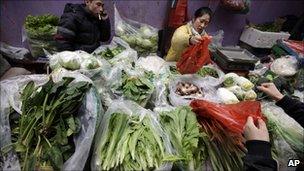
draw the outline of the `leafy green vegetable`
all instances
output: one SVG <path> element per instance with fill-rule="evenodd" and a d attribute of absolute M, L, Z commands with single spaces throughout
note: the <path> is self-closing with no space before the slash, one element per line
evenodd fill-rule
<path fill-rule="evenodd" d="M 203 77 L 207 76 L 207 75 L 211 76 L 215 78 L 219 78 L 219 76 L 216 70 L 212 68 L 208 67 L 203 67 L 196 73 L 199 75 Z"/>
<path fill-rule="evenodd" d="M 57 27 L 59 22 L 59 18 L 56 16 L 49 14 L 45 14 L 47 15 L 36 16 L 28 15 L 25 20 L 25 29 L 29 42 L 32 55 L 34 57 L 44 56 L 44 52 L 43 49 L 44 49 L 51 52 L 56 51 L 56 46 L 55 42 L 53 38 L 57 31 Z"/>
<path fill-rule="evenodd" d="M 111 59 L 119 54 L 126 49 L 126 48 L 119 44 L 118 45 L 118 46 L 112 49 L 108 48 L 106 48 L 106 50 L 99 53 L 98 55 L 99 55 L 104 58 L 108 60 Z"/>
<path fill-rule="evenodd" d="M 25 28 L 28 34 L 28 37 L 32 39 L 48 40 L 52 39 L 52 36 L 56 33 L 57 29 L 56 26 L 57 26 L 59 22 L 59 18 L 56 16 L 49 14 L 45 14 L 47 15 L 35 16 L 28 15 L 25 20 Z"/>
<path fill-rule="evenodd" d="M 123 74 L 122 86 L 118 89 L 120 89 L 123 91 L 123 95 L 128 99 L 132 100 L 136 102 L 142 106 L 145 106 L 147 102 L 147 101 L 150 97 L 150 96 L 153 92 L 155 87 L 154 86 L 151 80 L 153 77 L 151 74 L 147 73 L 143 76 L 130 76 L 126 74 Z"/>
<path fill-rule="evenodd" d="M 162 161 L 165 155 L 165 148 L 161 137 L 157 130 L 158 125 L 154 124 L 150 116 L 146 115 L 142 116 L 138 114 L 130 115 L 122 113 L 112 113 L 110 118 L 109 118 L 107 127 L 100 138 L 101 142 L 98 142 L 97 151 L 97 158 L 96 162 L 98 170 L 149 170 L 157 168 L 162 164 Z"/>
<path fill-rule="evenodd" d="M 160 113 L 160 121 L 166 133 L 168 134 L 173 147 L 176 151 L 177 155 L 182 159 L 183 165 L 187 167 L 186 171 L 187 170 L 193 170 L 197 168 L 206 158 L 204 156 L 204 145 L 200 150 L 198 144 L 200 136 L 199 125 L 197 121 L 196 116 L 189 107 L 179 107 L 174 110 Z M 199 153 L 199 156 L 194 154 Z"/>
<path fill-rule="evenodd" d="M 21 109 L 22 113 L 18 118 L 11 119 L 12 131 L 13 143 L 20 160 L 22 170 L 41 170 L 38 168 L 43 168 L 48 167 L 56 170 L 60 170 L 64 162 L 74 151 L 74 147 L 72 148 L 67 144 L 72 143 L 72 136 L 79 132 L 79 122 L 75 117 L 76 114 L 86 91 L 90 86 L 90 84 L 86 82 L 71 83 L 75 78 L 63 78 L 63 80 L 57 83 L 53 83 L 52 76 L 50 80 L 45 84 L 40 87 L 36 87 L 33 81 L 29 82 L 23 90 L 21 95 L 22 105 Z"/>

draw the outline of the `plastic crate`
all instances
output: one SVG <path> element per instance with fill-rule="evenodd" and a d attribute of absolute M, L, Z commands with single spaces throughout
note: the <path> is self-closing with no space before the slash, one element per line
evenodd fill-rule
<path fill-rule="evenodd" d="M 272 32 L 264 32 L 251 27 L 245 27 L 239 40 L 253 47 L 258 48 L 270 48 L 274 45 L 275 45 L 277 40 L 280 39 L 288 39 L 290 36 L 290 34 L 285 32 L 278 32 L 280 33 Z"/>

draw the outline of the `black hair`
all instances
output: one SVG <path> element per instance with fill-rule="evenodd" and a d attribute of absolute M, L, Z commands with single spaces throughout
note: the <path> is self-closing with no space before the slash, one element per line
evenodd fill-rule
<path fill-rule="evenodd" d="M 210 19 L 213 13 L 212 10 L 208 7 L 202 7 L 198 9 L 197 9 L 194 14 L 195 18 L 197 18 L 203 16 L 204 14 L 208 14 L 210 17 Z"/>

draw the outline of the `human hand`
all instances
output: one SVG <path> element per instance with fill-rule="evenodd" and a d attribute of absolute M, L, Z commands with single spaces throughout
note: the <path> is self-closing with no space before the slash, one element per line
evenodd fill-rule
<path fill-rule="evenodd" d="M 258 124 L 256 127 L 251 116 L 250 115 L 247 119 L 247 121 L 244 128 L 244 136 L 246 140 L 246 141 L 253 140 L 258 140 L 265 141 L 269 142 L 269 134 L 265 123 L 262 119 L 258 119 Z"/>
<path fill-rule="evenodd" d="M 197 36 L 192 36 L 189 41 L 190 44 L 193 45 L 198 44 L 202 39 L 203 38 L 199 35 L 195 35 Z"/>
<path fill-rule="evenodd" d="M 284 96 L 277 88 L 273 83 L 262 83 L 261 86 L 258 86 L 257 89 L 265 93 L 276 101 L 277 101 L 281 100 Z"/>

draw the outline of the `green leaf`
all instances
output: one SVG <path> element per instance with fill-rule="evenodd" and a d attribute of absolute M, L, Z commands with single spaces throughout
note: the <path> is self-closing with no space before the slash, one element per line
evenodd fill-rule
<path fill-rule="evenodd" d="M 49 159 L 53 168 L 56 170 L 61 170 L 61 168 L 63 164 L 63 159 L 62 154 L 58 147 L 54 146 L 47 151 Z"/>

